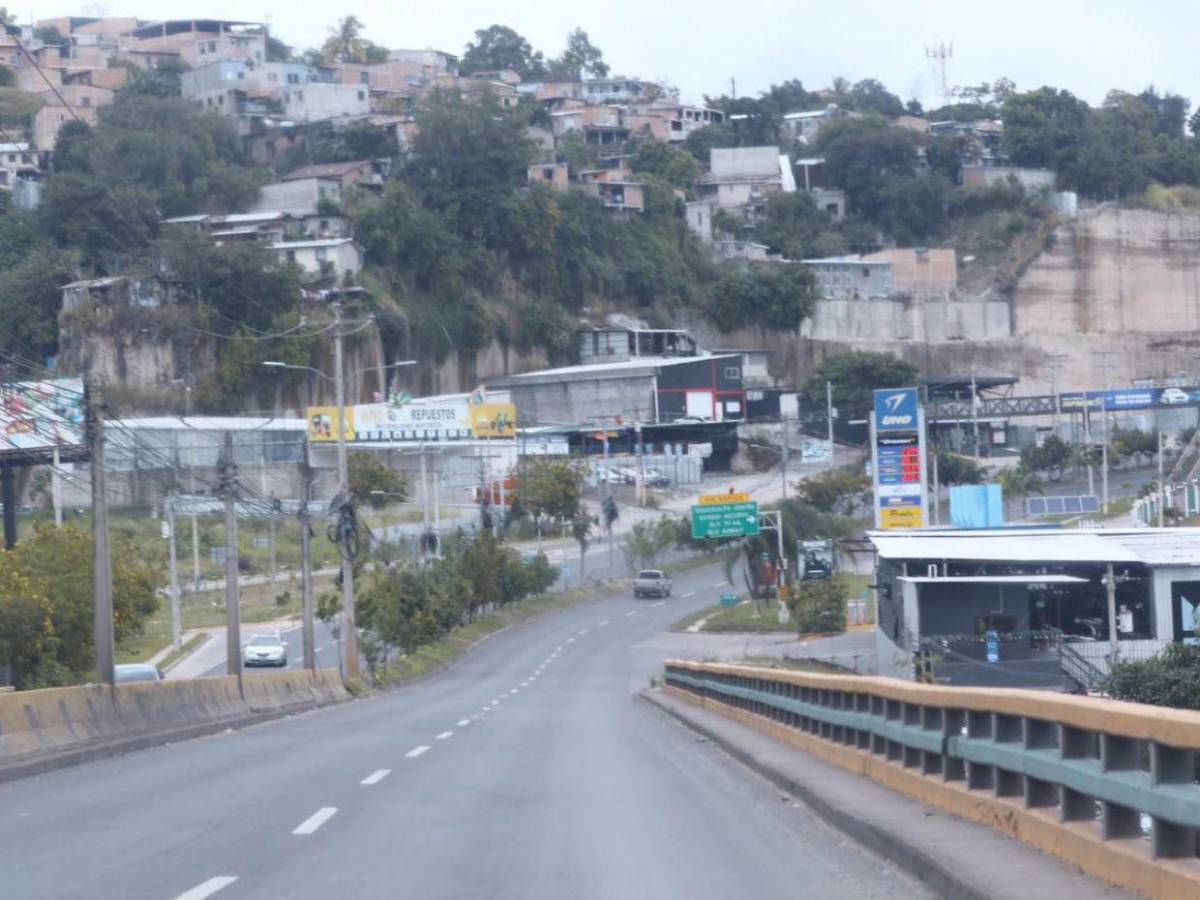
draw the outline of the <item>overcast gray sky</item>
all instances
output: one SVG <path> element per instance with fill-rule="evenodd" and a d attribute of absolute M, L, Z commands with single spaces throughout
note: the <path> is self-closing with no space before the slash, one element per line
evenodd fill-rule
<path fill-rule="evenodd" d="M 207 16 L 268 21 L 277 37 L 302 48 L 320 43 L 337 17 L 353 13 L 365 22 L 367 37 L 390 47 L 432 47 L 459 54 L 475 30 L 497 22 L 517 29 L 549 57 L 560 52 L 567 31 L 581 25 L 604 52 L 615 73 L 669 80 L 687 99 L 726 92 L 733 77 L 739 94 L 756 93 L 775 82 L 797 77 L 809 88 L 825 87 L 834 76 L 879 78 L 904 99 L 915 96 L 927 103 L 937 100 L 934 77 L 924 51 L 928 45 L 954 44 L 948 67 L 950 84 L 974 84 L 1006 75 L 1022 90 L 1049 84 L 1068 89 L 1095 105 L 1111 87 L 1137 91 L 1151 83 L 1200 101 L 1200 73 L 1195 50 L 1195 6 L 1178 0 L 1007 0 L 996 5 L 956 0 L 821 2 L 794 0 L 610 0 L 580 3 L 544 0 L 393 0 L 385 4 L 350 1 L 332 4 L 313 0 L 107 0 L 59 9 L 66 13 L 127 15 L 151 18 Z M 50 15 L 50 6 L 39 8 L 38 15 Z"/>

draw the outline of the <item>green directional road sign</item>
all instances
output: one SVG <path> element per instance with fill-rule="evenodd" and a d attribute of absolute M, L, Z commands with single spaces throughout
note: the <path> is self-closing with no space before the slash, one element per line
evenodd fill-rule
<path fill-rule="evenodd" d="M 727 538 L 757 535 L 759 531 L 758 524 L 758 502 L 737 502 L 739 503 L 693 505 L 691 513 L 692 531 L 693 538 Z"/>

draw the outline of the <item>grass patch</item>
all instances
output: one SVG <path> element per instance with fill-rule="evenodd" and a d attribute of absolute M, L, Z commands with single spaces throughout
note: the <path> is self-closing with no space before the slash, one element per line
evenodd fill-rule
<path fill-rule="evenodd" d="M 743 603 L 733 607 L 716 607 L 700 630 L 704 633 L 765 633 L 778 632 L 795 633 L 796 627 L 793 621 L 781 624 L 778 620 L 778 603 L 773 600 L 756 603 Z"/>
<path fill-rule="evenodd" d="M 857 673 L 832 663 L 815 659 L 797 659 L 774 657 L 751 656 L 740 660 L 738 664 L 767 668 L 812 672 L 820 674 L 852 675 Z"/>

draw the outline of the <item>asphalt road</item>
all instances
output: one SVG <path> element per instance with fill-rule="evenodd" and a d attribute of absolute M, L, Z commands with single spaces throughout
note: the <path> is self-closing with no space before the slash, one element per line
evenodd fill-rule
<path fill-rule="evenodd" d="M 316 653 L 318 668 L 330 668 L 339 666 L 339 645 L 333 635 L 331 626 L 317 619 L 314 623 L 314 646 Z M 284 643 L 287 647 L 287 670 L 303 669 L 303 648 L 302 629 L 300 625 L 279 630 Z M 226 674 L 226 664 L 224 660 L 224 632 L 215 638 L 214 648 L 220 652 L 221 661 L 202 673 L 198 677 L 218 676 Z M 252 675 L 262 672 L 279 672 L 281 667 L 244 667 L 245 674 Z M 248 639 L 247 633 L 254 634 L 253 626 L 244 626 L 242 630 L 243 637 Z"/>
<path fill-rule="evenodd" d="M 711 567 L 677 579 L 675 597 L 665 602 L 620 597 L 581 604 L 497 634 L 437 678 L 384 695 L 248 729 L 141 752 L 0 785 L 0 896 L 17 898 L 312 898 L 347 897 L 484 898 L 864 898 L 928 896 L 924 890 L 826 825 L 689 731 L 632 696 L 662 665 L 661 630 L 721 593 L 719 568 Z"/>

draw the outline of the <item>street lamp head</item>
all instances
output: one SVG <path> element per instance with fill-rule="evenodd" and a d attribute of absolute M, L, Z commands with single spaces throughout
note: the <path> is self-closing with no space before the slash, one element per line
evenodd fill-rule
<path fill-rule="evenodd" d="M 286 364 L 280 361 L 263 361 L 260 365 L 267 367 L 285 368 Z"/>

